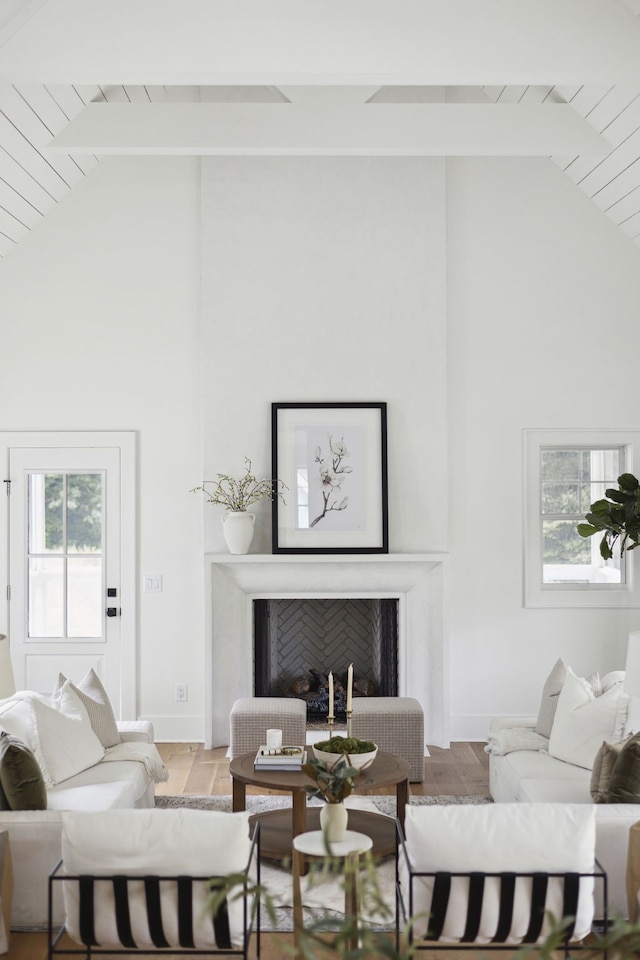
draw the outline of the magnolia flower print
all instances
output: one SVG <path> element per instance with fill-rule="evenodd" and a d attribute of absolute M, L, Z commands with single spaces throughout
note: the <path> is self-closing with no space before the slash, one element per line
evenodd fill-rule
<path fill-rule="evenodd" d="M 318 465 L 323 503 L 323 510 L 310 524 L 311 529 L 324 518 L 328 512 L 345 510 L 349 502 L 348 496 L 340 498 L 342 491 L 342 485 L 347 475 L 352 472 L 352 468 L 343 462 L 350 455 L 343 438 L 339 440 L 334 439 L 332 435 L 328 433 L 328 455 L 324 456 L 322 447 L 318 446 L 315 452 L 314 460 Z"/>

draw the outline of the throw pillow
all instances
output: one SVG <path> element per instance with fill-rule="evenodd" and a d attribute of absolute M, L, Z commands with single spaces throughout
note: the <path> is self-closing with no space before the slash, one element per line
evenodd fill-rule
<path fill-rule="evenodd" d="M 611 775 L 607 797 L 607 803 L 640 803 L 640 734 L 636 734 L 630 738 L 621 751 L 616 761 Z"/>
<path fill-rule="evenodd" d="M 121 742 L 121 737 L 117 727 L 115 716 L 107 692 L 95 671 L 91 668 L 86 676 L 76 685 L 70 682 L 71 688 L 77 695 L 86 708 L 92 728 L 104 747 L 110 747 Z M 57 707 L 63 685 L 68 679 L 61 673 L 58 678 L 57 685 L 52 696 L 52 705 Z"/>
<path fill-rule="evenodd" d="M 10 698 L 0 702 L 0 728 L 23 742 L 33 753 L 43 774 L 47 786 L 52 786 L 53 784 L 48 774 L 38 735 L 33 706 L 35 700 L 47 704 L 48 698 L 32 691 L 18 691 Z"/>
<path fill-rule="evenodd" d="M 628 699 L 622 688 L 622 684 L 617 684 L 597 698 L 594 694 L 592 688 L 584 678 L 579 678 L 570 669 L 559 696 L 549 743 L 549 753 L 556 758 L 592 770 L 595 757 L 603 741 L 618 742 L 622 737 Z"/>
<path fill-rule="evenodd" d="M 607 803 L 610 779 L 616 761 L 622 749 L 631 738 L 631 735 L 616 744 L 604 741 L 594 760 L 590 785 L 590 793 L 594 803 Z"/>
<path fill-rule="evenodd" d="M 41 748 L 48 773 L 53 784 L 67 779 L 99 762 L 104 757 L 104 747 L 92 729 L 87 711 L 77 694 L 72 689 L 68 680 L 61 688 L 57 703 L 57 709 L 35 700 L 32 704 Z"/>
<path fill-rule="evenodd" d="M 32 751 L 19 739 L 3 731 L 0 735 L 0 784 L 10 810 L 43 810 L 47 808 L 47 794 L 42 772 Z"/>
<path fill-rule="evenodd" d="M 535 730 L 540 735 L 549 738 L 551 733 L 559 695 L 561 691 L 569 669 L 562 659 L 558 659 L 547 678 L 543 687 L 541 700 Z"/>

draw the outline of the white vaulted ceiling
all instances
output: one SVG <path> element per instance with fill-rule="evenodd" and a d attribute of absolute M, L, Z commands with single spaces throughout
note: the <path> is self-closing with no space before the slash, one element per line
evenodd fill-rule
<path fill-rule="evenodd" d="M 5 256 L 90 172 L 104 153 L 386 153 L 548 156 L 635 244 L 640 245 L 640 0 L 407 0 L 58 0 L 0 0 L 0 256 Z"/>

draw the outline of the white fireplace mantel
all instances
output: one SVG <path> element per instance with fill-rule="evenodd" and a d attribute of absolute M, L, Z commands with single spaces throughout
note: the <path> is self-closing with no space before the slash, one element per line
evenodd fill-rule
<path fill-rule="evenodd" d="M 422 705 L 425 716 L 425 742 L 440 746 L 449 746 L 449 668 L 448 641 L 445 620 L 448 554 L 419 554 L 321 555 L 249 555 L 205 554 L 206 613 L 206 715 L 205 748 L 229 743 L 229 715 L 235 699 L 253 696 L 253 600 L 287 598 L 398 598 L 398 673 L 399 695 L 415 697 Z"/>

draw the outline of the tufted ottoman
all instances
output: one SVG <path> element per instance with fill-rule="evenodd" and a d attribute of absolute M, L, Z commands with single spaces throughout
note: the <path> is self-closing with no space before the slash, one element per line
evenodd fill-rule
<path fill-rule="evenodd" d="M 260 746 L 266 744 L 266 730 L 272 728 L 283 730 L 283 744 L 288 745 L 304 745 L 306 741 L 306 725 L 307 713 L 305 701 L 295 698 L 255 697 L 239 699 L 234 702 L 230 715 L 230 729 L 229 752 L 232 759 L 245 753 L 257 751 Z"/>
<path fill-rule="evenodd" d="M 409 762 L 411 769 L 410 782 L 422 782 L 424 778 L 424 714 L 420 704 L 415 698 L 401 697 L 354 697 L 352 710 L 351 735 L 363 739 L 373 741 L 381 751 L 390 753 Z"/>

